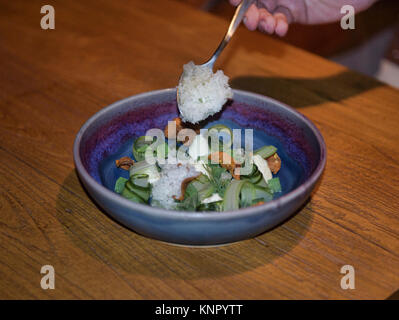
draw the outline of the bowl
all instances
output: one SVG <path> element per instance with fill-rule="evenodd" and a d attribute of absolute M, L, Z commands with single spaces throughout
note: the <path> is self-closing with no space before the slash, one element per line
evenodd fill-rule
<path fill-rule="evenodd" d="M 324 169 L 326 161 L 326 147 L 321 134 L 312 122 L 294 109 L 268 97 L 240 90 L 234 90 L 234 99 L 215 117 L 211 118 L 207 125 L 222 122 L 236 128 L 254 128 L 254 148 L 267 144 L 275 145 L 282 160 L 282 167 L 278 175 L 280 179 L 283 191 L 279 196 L 263 205 L 223 212 L 186 212 L 162 209 L 129 201 L 113 191 L 114 183 L 119 175 L 128 175 L 128 172 L 115 167 L 114 160 L 130 153 L 133 140 L 151 128 L 164 128 L 168 121 L 178 116 L 176 104 L 176 89 L 166 89 L 135 95 L 112 104 L 93 115 L 82 127 L 76 137 L 74 145 L 74 161 L 78 175 L 83 185 L 97 204 L 116 220 L 127 227 L 142 235 L 170 243 L 189 245 L 214 245 L 230 243 L 253 237 L 278 225 L 294 214 L 309 197 Z"/>

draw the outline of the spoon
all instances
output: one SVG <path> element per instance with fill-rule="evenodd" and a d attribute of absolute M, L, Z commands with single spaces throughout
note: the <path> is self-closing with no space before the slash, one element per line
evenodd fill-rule
<path fill-rule="evenodd" d="M 245 14 L 249 8 L 253 1 L 254 0 L 243 0 L 239 5 L 236 10 L 234 15 L 229 26 L 228 30 L 223 39 L 214 53 L 210 59 L 201 66 L 206 66 L 212 69 L 213 69 L 214 64 L 217 59 L 223 50 L 229 42 L 233 35 L 243 19 Z"/>
<path fill-rule="evenodd" d="M 243 0 L 237 8 L 229 26 L 228 30 L 225 35 L 223 39 L 212 56 L 208 61 L 200 66 L 206 66 L 212 69 L 217 59 L 223 50 L 229 42 L 233 35 L 243 19 L 246 12 L 254 0 Z M 179 105 L 179 93 L 177 89 L 176 93 L 177 95 L 177 101 Z"/>

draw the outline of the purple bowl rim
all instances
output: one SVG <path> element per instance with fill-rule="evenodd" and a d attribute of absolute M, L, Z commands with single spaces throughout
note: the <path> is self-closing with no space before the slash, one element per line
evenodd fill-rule
<path fill-rule="evenodd" d="M 168 89 L 155 90 L 134 95 L 117 101 L 105 107 L 97 112 L 86 121 L 79 131 L 74 141 L 73 152 L 75 166 L 81 179 L 88 184 L 106 199 L 114 202 L 118 202 L 124 207 L 131 210 L 133 212 L 138 211 L 154 217 L 163 218 L 169 218 L 189 220 L 228 220 L 232 218 L 249 217 L 269 211 L 281 207 L 286 203 L 304 194 L 317 182 L 325 167 L 326 161 L 326 146 L 323 138 L 320 132 L 314 124 L 305 116 L 291 107 L 275 99 L 259 94 L 233 88 L 234 94 L 265 100 L 273 103 L 284 109 L 300 119 L 309 127 L 316 138 L 320 149 L 320 157 L 319 162 L 313 172 L 303 183 L 293 190 L 282 196 L 276 199 L 259 206 L 255 206 L 232 211 L 214 212 L 200 212 L 169 210 L 155 207 L 148 205 L 136 203 L 122 197 L 104 186 L 95 180 L 87 171 L 82 162 L 80 155 L 80 142 L 85 132 L 98 118 L 125 103 L 129 101 L 139 100 L 146 97 L 156 95 L 168 94 L 172 92 L 176 92 L 176 88 L 166 88 Z"/>

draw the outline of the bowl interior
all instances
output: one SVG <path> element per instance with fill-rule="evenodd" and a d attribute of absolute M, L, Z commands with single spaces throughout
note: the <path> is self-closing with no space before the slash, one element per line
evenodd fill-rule
<path fill-rule="evenodd" d="M 304 118 L 292 109 L 272 100 L 262 96 L 235 91 L 234 100 L 224 107 L 223 111 L 203 124 L 204 129 L 217 123 L 226 125 L 233 129 L 253 129 L 253 149 L 266 145 L 275 145 L 282 160 L 282 167 L 277 175 L 280 179 L 283 191 L 275 196 L 280 197 L 296 188 L 301 184 L 312 174 L 320 160 L 320 145 L 312 129 Z M 145 134 L 147 130 L 154 128 L 164 129 L 168 121 L 178 116 L 175 98 L 174 90 L 166 90 L 134 97 L 123 100 L 103 110 L 88 124 L 80 146 L 80 153 L 84 167 L 94 179 L 108 189 L 113 191 L 116 180 L 121 176 L 128 178 L 128 171 L 116 168 L 115 160 L 125 156 L 133 157 L 132 148 L 133 142 L 136 138 Z M 240 141 L 244 141 L 244 130 Z"/>

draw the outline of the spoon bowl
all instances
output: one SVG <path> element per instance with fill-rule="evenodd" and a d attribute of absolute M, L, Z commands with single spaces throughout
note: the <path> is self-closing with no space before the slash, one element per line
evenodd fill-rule
<path fill-rule="evenodd" d="M 204 66 L 208 67 L 213 70 L 213 67 L 217 59 L 223 50 L 227 45 L 240 24 L 250 6 L 253 2 L 253 0 L 243 0 L 237 8 L 233 17 L 231 21 L 228 29 L 224 37 L 220 43 L 216 50 L 208 61 L 199 66 Z M 179 91 L 177 88 L 176 93 L 176 99 L 178 106 L 180 105 L 179 98 Z M 180 82 L 182 75 L 181 75 L 178 82 Z"/>

